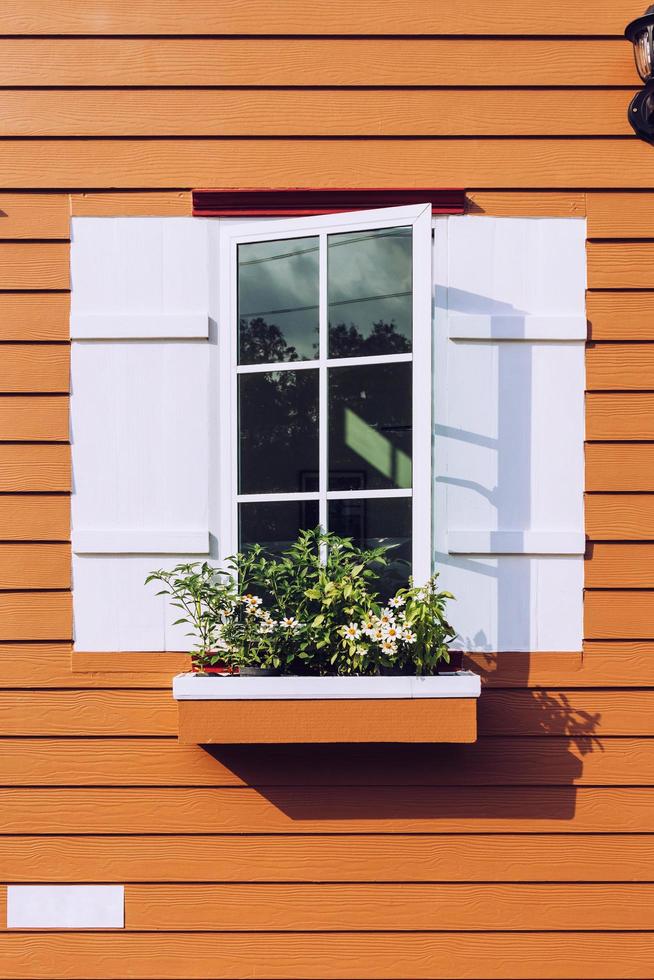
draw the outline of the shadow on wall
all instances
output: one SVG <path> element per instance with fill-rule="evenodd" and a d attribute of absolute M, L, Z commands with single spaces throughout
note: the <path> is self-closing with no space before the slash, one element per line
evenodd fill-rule
<path fill-rule="evenodd" d="M 435 425 L 434 431 L 448 461 L 445 473 L 439 466 L 437 443 L 436 482 L 446 493 L 457 487 L 459 501 L 450 520 L 456 521 L 457 510 L 480 512 L 475 497 L 483 498 L 494 512 L 495 529 L 520 531 L 530 528 L 532 488 L 533 351 L 531 343 L 493 342 L 493 336 L 524 340 L 526 312 L 509 303 L 460 289 L 435 285 L 434 316 L 438 336 L 437 349 L 445 359 L 449 376 L 443 390 L 448 394 L 448 404 L 438 406 L 436 415 L 451 420 L 479 417 L 480 409 L 468 411 L 478 398 L 488 397 L 490 371 L 496 374 L 496 396 L 489 396 L 496 408 L 493 414 L 487 404 L 483 422 L 493 431 L 478 432 L 461 425 Z M 532 631 L 532 570 L 529 555 L 455 555 L 443 549 L 435 552 L 435 567 L 444 572 L 444 580 L 450 581 L 449 569 L 469 574 L 455 576 L 454 582 L 473 585 L 472 594 L 494 605 L 495 636 L 489 636 L 483 627 L 474 628 L 468 614 L 460 645 L 466 650 L 516 650 L 516 637 L 523 638 L 520 647 L 530 648 Z M 488 320 L 489 338 L 482 340 L 450 339 L 450 327 L 457 317 L 480 316 Z M 466 473 L 476 475 L 495 473 L 495 486 L 461 476 Z M 495 590 L 486 582 L 474 587 L 474 577 L 494 580 Z M 446 540 L 438 531 L 438 512 L 435 517 L 437 543 Z M 468 366 L 472 364 L 476 373 L 471 375 Z M 496 364 L 487 363 L 494 354 Z M 462 530 L 470 526 L 462 522 Z"/>
<path fill-rule="evenodd" d="M 544 691 L 495 691 L 486 689 L 479 702 L 480 740 L 473 744 L 369 744 L 203 746 L 209 754 L 295 821 L 398 821 L 398 833 L 404 820 L 433 821 L 433 827 L 419 828 L 439 832 L 439 820 L 479 821 L 479 831 L 497 830 L 487 821 L 534 821 L 542 825 L 542 820 L 571 820 L 575 814 L 576 785 L 582 777 L 584 756 L 599 746 L 595 734 L 600 717 L 572 708 L 565 694 L 554 694 Z M 522 738 L 494 734 L 516 728 L 533 733 Z M 487 674 L 492 674 L 492 654 Z"/>

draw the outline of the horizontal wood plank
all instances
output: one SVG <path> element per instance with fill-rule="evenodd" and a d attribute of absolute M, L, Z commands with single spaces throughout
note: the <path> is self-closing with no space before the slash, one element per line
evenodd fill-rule
<path fill-rule="evenodd" d="M 487 690 L 479 700 L 478 721 L 480 736 L 499 735 L 567 735 L 584 739 L 602 735 L 654 735 L 654 692 L 638 690 L 610 691 L 515 691 Z M 586 635 L 591 638 L 604 636 L 604 623 L 612 614 L 623 621 L 627 618 L 607 599 L 609 613 L 601 623 L 597 624 L 594 598 L 607 594 L 587 592 L 585 598 Z M 631 635 L 623 626 L 622 638 Z M 636 637 L 650 634 L 630 633 Z M 654 634 L 654 616 L 650 632 Z M 639 606 L 642 618 L 646 612 Z M 612 592 L 611 596 L 624 595 Z M 607 638 L 615 638 L 614 632 Z M 628 597 L 634 593 L 623 593 Z"/>
<path fill-rule="evenodd" d="M 159 675 L 186 672 L 191 669 L 191 657 L 188 653 L 160 652 L 87 652 L 72 650 L 70 665 L 72 671 L 77 674 L 104 672 L 110 674 L 116 672 L 128 672 L 142 675 L 152 673 Z M 83 682 L 84 677 L 77 678 Z"/>
<path fill-rule="evenodd" d="M 586 447 L 586 490 L 591 491 L 647 491 L 654 490 L 654 443 L 612 443 L 589 443 Z"/>
<path fill-rule="evenodd" d="M 599 292 L 589 291 L 587 295 L 587 311 L 589 327 L 589 339 L 596 341 L 625 340 L 654 340 L 654 319 L 652 312 L 654 301 L 654 292 L 639 291 L 633 292 Z"/>
<path fill-rule="evenodd" d="M 176 0 L 140 0 L 137 6 L 125 0 L 113 0 L 109 5 L 101 0 L 87 0 L 83 5 L 74 0 L 60 0 L 55 10 L 46 0 L 32 0 L 28 6 L 21 0 L 5 0 L 3 11 L 3 31 L 7 34 L 127 35 L 240 34 L 256 35 L 293 34 L 447 34 L 586 35 L 590 27 L 587 9 L 556 0 L 546 5 L 527 0 L 518 5 L 512 0 L 502 0 L 490 7 L 481 0 L 471 0 L 463 6 L 456 0 L 442 0 L 436 5 L 414 0 L 386 0 L 382 6 L 374 0 L 360 0 L 355 6 L 344 0 L 333 0 L 329 5 L 317 0 L 305 0 L 300 17 L 295 0 L 278 0 L 273 9 L 263 0 L 187 0 L 182 8 Z M 633 6 L 628 0 L 597 0 L 593 5 L 592 34 L 622 36 L 625 24 L 635 16 Z"/>
<path fill-rule="evenodd" d="M 55 289 L 67 289 L 69 285 L 69 243 L 51 242 L 44 243 L 30 242 L 0 242 L 0 289 L 6 290 Z"/>
<path fill-rule="evenodd" d="M 0 353 L 0 393 L 66 393 L 69 389 L 70 367 L 70 346 L 66 344 L 3 344 Z"/>
<path fill-rule="evenodd" d="M 654 877 L 654 835 L 638 834 L 578 835 L 573 834 L 485 835 L 307 835 L 297 834 L 263 836 L 182 834 L 178 836 L 0 836 L 0 861 L 6 881 L 15 882 L 233 882 L 398 881 L 515 882 L 652 881 Z"/>
<path fill-rule="evenodd" d="M 608 687 L 612 688 L 654 686 L 654 645 L 622 643 L 617 649 L 611 643 L 585 644 L 583 652 L 503 652 L 495 654 L 472 653 L 465 656 L 465 665 L 481 676 L 483 686 L 493 688 L 577 688 Z M 169 688 L 171 677 L 175 674 L 189 669 L 189 660 L 186 654 L 158 653 L 86 653 L 73 651 L 70 660 L 71 672 L 65 684 L 61 684 L 60 667 L 53 663 L 37 685 L 29 667 L 23 680 L 17 666 L 13 682 L 3 685 L 11 687 L 32 686 L 45 687 L 117 687 Z M 50 670 L 57 683 L 50 681 Z M 5 679 L 0 673 L 0 687 Z"/>
<path fill-rule="evenodd" d="M 172 678 L 180 668 L 160 666 L 159 671 L 126 669 L 121 670 L 114 667 L 106 671 L 92 670 L 81 672 L 76 670 L 70 644 L 28 643 L 12 644 L 7 642 L 0 644 L 0 688 L 27 688 L 32 690 L 54 688 L 156 688 L 170 690 Z M 157 655 L 165 661 L 167 654 Z M 178 659 L 183 660 L 183 656 L 179 654 Z"/>
<path fill-rule="evenodd" d="M 479 701 L 479 735 L 547 735 L 585 737 L 607 735 L 654 735 L 654 692 L 644 691 L 516 691 L 487 690 Z M 126 690 L 67 691 L 61 695 L 52 691 L 0 693 L 0 702 L 3 706 L 2 735 L 177 735 L 177 710 L 169 689 L 138 692 Z M 6 605 L 9 619 L 13 603 L 24 611 L 28 621 L 22 625 L 24 632 L 47 629 L 47 635 L 3 636 L 4 639 L 46 639 L 65 638 L 70 634 L 53 632 L 54 624 L 37 623 L 30 625 L 40 601 L 54 603 L 57 594 L 0 594 L 0 610 Z M 610 593 L 610 598 L 620 595 L 624 607 L 638 609 L 638 633 L 632 619 L 631 633 L 623 631 L 622 637 L 654 638 L 653 593 Z M 622 624 L 629 614 L 620 615 L 608 601 L 609 613 L 596 619 L 594 597 L 608 594 L 590 592 L 586 601 L 587 633 L 588 638 L 616 638 L 615 630 L 606 634 L 604 622 L 613 615 Z M 232 702 L 256 719 L 257 711 L 266 716 L 267 702 Z M 282 719 L 268 741 L 286 742 L 288 733 Z M 64 616 L 68 608 L 68 594 L 59 595 L 60 615 Z M 415 741 L 443 741 L 437 729 L 431 739 L 423 736 Z M 313 706 L 317 719 L 326 702 L 315 702 Z M 18 626 L 3 624 L 3 628 L 15 633 Z M 647 628 L 641 623 L 649 616 L 652 622 Z M 357 705 L 350 703 L 347 708 L 356 713 Z M 342 736 L 342 742 L 352 741 Z"/>
<path fill-rule="evenodd" d="M 5 492 L 35 491 L 44 492 L 68 491 L 71 487 L 71 469 L 70 446 L 61 444 L 6 444 L 0 444 L 0 491 Z"/>
<path fill-rule="evenodd" d="M 587 243 L 588 273 L 588 284 L 591 289 L 644 289 L 654 287 L 654 274 L 651 269 L 654 258 L 654 242 L 644 241 L 595 241 Z M 654 224 L 650 230 L 650 237 L 654 237 Z"/>
<path fill-rule="evenodd" d="M 482 738 L 472 746 L 417 745 L 410 748 L 399 746 L 318 746 L 222 747 L 214 749 L 181 744 L 175 739 L 146 739 L 114 738 L 92 739 L 4 738 L 0 765 L 0 784 L 7 786 L 115 786 L 132 785 L 167 786 L 300 786 L 426 785 L 441 786 L 548 785 L 654 785 L 654 738 L 553 738 L 549 736 L 524 738 Z M 62 708 L 68 702 L 63 695 Z"/>
<path fill-rule="evenodd" d="M 581 217 L 585 216 L 586 194 L 579 192 L 533 191 L 501 191 L 469 190 L 466 195 L 466 213 L 499 217 Z"/>
<path fill-rule="evenodd" d="M 129 189 L 173 189 L 215 186 L 218 173 L 224 189 L 270 187 L 358 188 L 433 187 L 436 171 L 439 186 L 489 188 L 585 188 L 648 187 L 651 183 L 649 148 L 639 140 L 603 138 L 595 140 L 582 137 L 578 139 L 487 138 L 419 139 L 408 148 L 404 139 L 204 139 L 41 140 L 5 139 L 0 144 L 0 183 L 9 189 L 24 186 L 56 188 L 83 187 Z"/>
<path fill-rule="evenodd" d="M 586 591 L 584 605 L 584 633 L 588 639 L 654 639 L 654 591 L 641 590 L 625 591 Z"/>
<path fill-rule="evenodd" d="M 0 541 L 67 541 L 70 537 L 70 500 L 68 496 L 40 494 L 34 495 L 14 495 L 0 494 Z"/>
<path fill-rule="evenodd" d="M 68 194 L 0 194 L 0 239 L 69 239 L 70 209 Z"/>
<path fill-rule="evenodd" d="M 76 933 L 20 934 L 6 932 L 0 939 L 0 950 L 7 980 L 58 980 L 64 970 L 69 980 L 110 980 L 117 975 L 164 980 L 212 980 L 253 976 L 315 980 L 362 980 L 371 976 L 371 966 L 379 980 L 410 977 L 420 980 L 473 978 L 482 963 L 486 980 L 541 980 L 544 962 L 551 980 L 573 977 L 594 980 L 601 971 L 602 978 L 649 978 L 654 964 L 651 933 L 610 932 L 492 933 L 460 934 L 455 932 L 399 934 L 388 933 L 298 934 L 229 934 L 218 937 L 213 933 L 108 934 Z"/>
<path fill-rule="evenodd" d="M 439 787 L 406 787 L 399 794 L 396 787 L 344 787 L 336 794 L 331 787 L 263 787 L 252 788 L 147 788 L 0 789 L 0 834 L 169 834 L 194 832 L 206 834 L 351 833 L 654 833 L 654 789 L 638 787 L 450 787 L 445 795 Z"/>
<path fill-rule="evenodd" d="M 5 136 L 333 136 L 558 135 L 627 135 L 632 132 L 624 111 L 630 95 L 622 89 L 605 90 L 434 89 L 430 90 L 280 89 L 90 89 L 63 90 L 21 89 L 4 91 L 0 135 Z"/>
<path fill-rule="evenodd" d="M 654 238 L 654 195 L 648 193 L 591 193 L 587 195 L 587 230 L 588 238 Z"/>
<path fill-rule="evenodd" d="M 652 930 L 654 926 L 654 884 L 648 884 L 432 884 L 319 884 L 128 885 L 125 894 L 125 929 L 130 930 L 297 931 L 395 930 L 399 931 L 436 930 L 456 924 L 458 931 L 497 930 Z"/>
<path fill-rule="evenodd" d="M 67 441 L 69 437 L 69 401 L 67 396 L 10 396 L 0 395 L 0 441 Z"/>
<path fill-rule="evenodd" d="M 654 344 L 644 343 L 592 343 L 587 346 L 586 355 L 586 382 L 589 390 L 645 390 L 654 388 Z"/>
<path fill-rule="evenodd" d="M 506 652 L 495 654 L 468 654 L 465 658 L 465 665 L 482 676 L 482 686 L 493 688 L 544 688 L 641 687 L 654 686 L 654 644 L 642 643 L 587 643 L 582 653 L 536 652 Z"/>
<path fill-rule="evenodd" d="M 69 690 L 61 692 L 51 691 L 26 692 L 0 691 L 1 735 L 75 735 L 84 736 L 142 734 L 159 736 L 177 734 L 176 708 L 170 691 Z M 40 627 L 46 636 L 25 635 L 25 639 L 67 638 L 71 635 L 70 614 L 70 595 L 66 593 L 51 594 L 50 602 L 57 607 L 60 625 L 43 623 Z M 23 626 L 24 633 L 35 633 L 40 625 L 29 626 L 43 593 L 25 597 L 18 595 L 25 607 L 27 622 Z M 0 610 L 15 597 L 0 594 Z M 17 634 L 18 626 L 6 626 L 3 622 L 2 628 Z M 20 635 L 6 636 L 16 640 Z M 28 606 L 31 598 L 33 606 Z"/>
<path fill-rule="evenodd" d="M 650 440 L 654 439 L 654 392 L 604 393 L 587 393 L 586 402 L 586 439 L 591 440 L 621 440 L 625 441 Z M 608 366 L 605 360 L 602 366 L 605 370 Z M 654 377 L 650 383 L 654 384 Z"/>
<path fill-rule="evenodd" d="M 71 554 L 70 545 L 50 543 L 28 544 L 5 544 L 0 544 L 0 589 L 65 589 L 70 587 L 71 579 Z"/>
<path fill-rule="evenodd" d="M 654 494 L 645 493 L 637 494 L 603 493 L 601 494 L 587 494 L 585 498 L 585 521 L 587 538 L 596 541 L 641 541 L 654 540 Z"/>
<path fill-rule="evenodd" d="M 48 640 L 69 639 L 72 635 L 72 605 L 70 592 L 5 592 L 0 594 L 0 640 Z M 0 727 L 4 728 L 5 724 L 11 725 L 11 713 L 0 721 Z"/>
<path fill-rule="evenodd" d="M 187 191 L 140 192 L 136 191 L 118 192 L 107 191 L 75 193 L 71 195 L 72 216 L 104 216 L 137 215 L 176 216 L 190 215 L 192 210 L 191 192 Z M 546 191 L 542 192 L 516 191 L 488 191 L 474 190 L 467 193 L 467 208 L 470 213 L 485 214 L 495 216 L 547 216 L 556 217 L 583 216 L 585 212 L 585 193 Z"/>
<path fill-rule="evenodd" d="M 71 208 L 73 217 L 91 216 L 192 216 L 192 195 L 189 190 L 162 192 L 150 191 L 110 192 L 84 192 L 71 194 Z"/>
<path fill-rule="evenodd" d="M 613 589 L 654 588 L 654 543 L 591 543 L 588 547 L 585 564 L 585 588 L 606 588 Z"/>
<path fill-rule="evenodd" d="M 68 293 L 59 293 L 17 292 L 15 293 L 0 293 L 0 341 L 63 341 L 69 339 L 69 323 L 70 297 Z"/>
<path fill-rule="evenodd" d="M 617 652 L 610 644 L 600 644 L 598 648 L 586 645 L 583 652 L 503 652 L 495 654 L 465 654 L 465 665 L 480 675 L 483 686 L 492 688 L 621 687 L 654 686 L 654 646 L 624 643 Z M 70 660 L 72 679 L 66 686 L 135 686 L 157 688 L 169 688 L 172 675 L 190 669 L 188 655 L 167 653 L 86 653 L 73 651 Z M 17 682 L 4 686 L 21 687 L 20 678 L 16 673 Z M 46 677 L 42 687 L 63 685 L 49 683 Z"/>
<path fill-rule="evenodd" d="M 0 86 L 394 86 L 521 86 L 637 86 L 632 55 L 623 40 L 550 39 L 354 38 L 210 38 L 157 38 L 19 39 L 0 38 Z M 475 63 L 475 72 L 470 74 L 469 64 Z"/>

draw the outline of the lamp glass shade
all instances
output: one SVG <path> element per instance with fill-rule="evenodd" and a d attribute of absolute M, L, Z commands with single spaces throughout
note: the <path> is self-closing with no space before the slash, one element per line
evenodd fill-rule
<path fill-rule="evenodd" d="M 647 26 L 636 33 L 633 40 L 635 60 L 637 69 L 643 81 L 649 81 L 652 76 L 653 65 L 652 48 L 653 40 L 651 27 Z"/>

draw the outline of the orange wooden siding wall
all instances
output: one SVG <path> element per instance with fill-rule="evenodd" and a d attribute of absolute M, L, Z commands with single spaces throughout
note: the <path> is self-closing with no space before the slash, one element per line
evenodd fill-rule
<path fill-rule="evenodd" d="M 0 494 L 0 880 L 21 883 L 126 883 L 126 932 L 0 932 L 0 974 L 10 978 L 392 978 L 651 978 L 654 974 L 654 322 L 654 150 L 631 138 L 624 110 L 638 80 L 621 30 L 642 8 L 624 0 L 524 1 L 298 0 L 112 0 L 4 0 L 0 28 Z M 188 214 L 191 187 L 465 186 L 471 214 L 588 216 L 587 552 L 584 651 L 473 657 L 487 684 L 479 705 L 479 740 L 474 746 L 213 748 L 178 745 L 169 678 L 187 663 L 181 656 L 71 655 L 68 274 L 70 215 Z"/>

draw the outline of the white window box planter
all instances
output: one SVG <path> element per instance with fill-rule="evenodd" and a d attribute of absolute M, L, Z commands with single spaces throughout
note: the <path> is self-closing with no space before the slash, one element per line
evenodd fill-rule
<path fill-rule="evenodd" d="M 180 742 L 212 744 L 362 742 L 474 742 L 476 738 L 476 703 L 480 693 L 480 678 L 471 672 L 461 671 L 438 676 L 326 677 L 250 677 L 179 675 L 173 680 L 173 696 L 178 701 Z"/>

